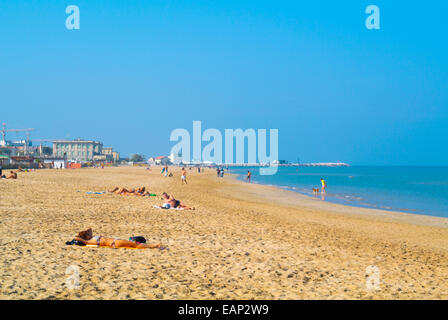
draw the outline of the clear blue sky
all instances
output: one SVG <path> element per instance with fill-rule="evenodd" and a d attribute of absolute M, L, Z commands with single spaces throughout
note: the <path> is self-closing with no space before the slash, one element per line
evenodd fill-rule
<path fill-rule="evenodd" d="M 6 122 L 10 128 L 35 127 L 34 138 L 79 138 L 100 140 L 127 156 L 131 153 L 142 153 L 148 156 L 167 154 L 173 144 L 169 142 L 170 132 L 177 127 L 191 129 L 193 120 L 201 120 L 204 128 L 279 128 L 279 158 L 306 161 L 343 161 L 354 164 L 407 165 L 448 165 L 448 1 L 223 1 L 134 1 L 126 0 L 20 1 L 0 0 L 0 122 Z M 79 6 L 81 14 L 81 29 L 69 31 L 65 27 L 65 7 L 72 4 Z M 365 9 L 368 4 L 378 5 L 381 11 L 381 30 L 367 30 Z"/>

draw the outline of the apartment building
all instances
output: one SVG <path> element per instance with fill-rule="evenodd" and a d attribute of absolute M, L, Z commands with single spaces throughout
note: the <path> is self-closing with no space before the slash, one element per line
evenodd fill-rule
<path fill-rule="evenodd" d="M 78 140 L 57 140 L 53 141 L 53 157 L 64 157 L 70 161 L 92 161 L 95 155 L 102 154 L 103 144 L 99 141 L 76 139 Z"/>

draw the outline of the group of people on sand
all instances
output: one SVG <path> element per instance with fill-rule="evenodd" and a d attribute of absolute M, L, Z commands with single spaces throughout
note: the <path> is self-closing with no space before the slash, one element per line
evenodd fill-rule
<path fill-rule="evenodd" d="M 187 172 L 184 166 L 181 170 L 181 182 L 182 186 L 185 182 L 185 184 L 189 184 L 187 182 L 186 175 L 187 177 Z M 168 167 L 166 164 L 162 169 L 161 173 L 164 174 L 165 177 L 171 177 L 173 176 L 172 173 L 169 173 Z M 191 168 L 190 169 L 191 171 Z"/>
<path fill-rule="evenodd" d="M 161 173 L 164 174 L 165 177 L 171 177 L 173 176 L 172 173 L 169 173 L 168 167 L 166 164 L 162 169 Z"/>
<path fill-rule="evenodd" d="M 177 208 L 181 208 L 187 210 L 194 210 L 195 208 L 186 205 L 182 202 L 174 198 L 174 196 L 164 192 L 162 195 L 162 199 L 164 201 L 160 208 L 164 209 Z M 135 189 L 128 189 L 120 187 L 116 187 L 112 190 L 108 192 L 121 195 L 126 195 L 149 196 L 155 196 L 155 195 L 146 190 L 145 186 Z"/>
<path fill-rule="evenodd" d="M 136 241 L 134 239 L 126 240 L 101 236 L 100 235 L 94 236 L 91 227 L 89 229 L 79 232 L 72 241 L 67 242 L 67 244 L 92 245 L 99 247 L 122 248 L 130 248 L 139 249 L 152 248 L 167 249 L 159 243 L 153 244 L 148 244 Z M 187 205 L 181 201 L 176 199 L 173 195 L 164 192 L 162 195 L 163 204 L 159 208 L 166 209 L 172 209 L 170 208 L 189 210 L 195 210 L 195 208 Z M 123 187 L 116 187 L 108 192 L 121 195 L 129 195 L 146 196 L 155 195 L 146 190 L 146 187 L 143 186 L 135 189 L 127 189 Z M 187 184 L 186 177 L 186 172 L 185 168 L 182 168 L 182 172 L 181 179 L 182 183 Z M 168 176 L 168 168 L 166 165 L 161 172 Z"/>
<path fill-rule="evenodd" d="M 16 172 L 15 172 L 11 170 L 8 176 L 3 174 L 3 169 L 1 165 L 0 166 L 0 178 L 3 179 L 17 179 L 18 177 L 17 172 L 29 172 L 34 170 L 32 169 L 23 169 L 20 165 L 18 168 Z"/>
<path fill-rule="evenodd" d="M 140 242 L 134 239 L 130 238 L 130 240 L 124 240 L 116 238 L 105 237 L 100 235 L 93 236 L 93 232 L 91 228 L 80 232 L 76 235 L 72 241 L 65 242 L 68 244 L 75 244 L 84 246 L 89 245 L 100 247 L 119 248 L 144 249 L 148 248 L 152 248 L 167 249 L 166 247 L 162 247 L 160 243 L 152 244 L 146 244 L 146 239 L 144 242 Z M 161 195 L 164 202 L 161 206 L 162 209 L 179 208 L 187 210 L 194 210 L 194 207 L 190 207 L 178 200 L 168 193 L 165 192 Z M 114 188 L 115 192 L 120 190 L 125 188 Z M 138 238 L 143 238 L 141 237 L 135 237 Z"/>
<path fill-rule="evenodd" d="M 116 187 L 112 190 L 108 192 L 113 193 L 121 195 L 127 195 L 146 196 L 150 196 L 155 194 L 151 194 L 148 190 L 147 192 L 146 187 L 143 186 L 136 189 L 135 188 L 129 189 L 128 189 L 121 187 Z"/>
<path fill-rule="evenodd" d="M 219 166 L 216 170 L 217 175 L 218 179 L 220 176 L 221 178 L 224 177 L 224 168 L 219 168 Z"/>

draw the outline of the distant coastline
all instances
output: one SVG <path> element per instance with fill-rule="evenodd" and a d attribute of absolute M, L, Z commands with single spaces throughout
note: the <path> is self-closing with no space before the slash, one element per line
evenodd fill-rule
<path fill-rule="evenodd" d="M 266 167 L 270 166 L 287 167 L 349 167 L 350 165 L 346 163 L 340 162 L 318 162 L 316 163 L 273 163 L 269 164 L 259 163 L 232 163 L 226 164 L 226 163 L 218 165 L 216 166 L 225 167 Z"/>

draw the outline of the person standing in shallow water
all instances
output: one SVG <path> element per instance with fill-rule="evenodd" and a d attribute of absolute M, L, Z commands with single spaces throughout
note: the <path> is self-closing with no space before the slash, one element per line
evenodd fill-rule
<path fill-rule="evenodd" d="M 250 184 L 251 180 L 251 172 L 248 170 L 246 179 L 248 183 L 249 182 Z"/>
<path fill-rule="evenodd" d="M 321 180 L 322 186 L 321 193 L 326 193 L 326 188 L 327 184 L 325 180 L 323 178 L 319 179 Z"/>

